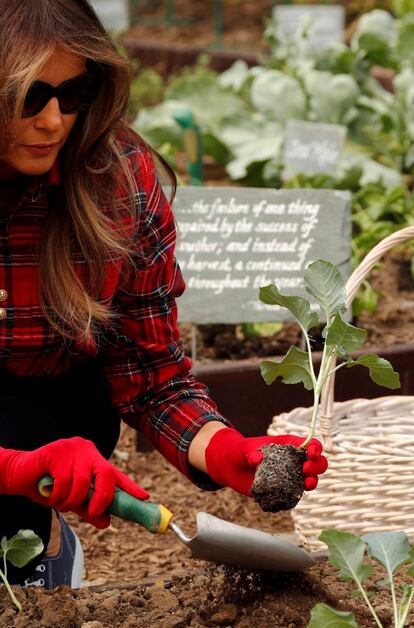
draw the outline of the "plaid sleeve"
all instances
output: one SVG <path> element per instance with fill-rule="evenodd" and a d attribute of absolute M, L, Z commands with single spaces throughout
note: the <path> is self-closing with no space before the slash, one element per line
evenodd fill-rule
<path fill-rule="evenodd" d="M 137 160 L 134 176 L 138 193 L 145 196 L 136 238 L 137 254 L 137 269 L 114 297 L 114 305 L 119 315 L 117 326 L 110 340 L 103 349 L 103 370 L 111 385 L 113 401 L 124 421 L 138 430 L 148 438 L 165 458 L 196 484 L 209 491 L 218 487 L 207 475 L 191 467 L 188 461 L 188 450 L 193 437 L 204 424 L 210 421 L 218 421 L 231 425 L 218 412 L 216 406 L 208 395 L 208 390 L 190 374 L 191 361 L 185 356 L 177 327 L 177 310 L 175 298 L 181 295 L 185 286 L 180 270 L 174 257 L 176 234 L 173 214 L 155 174 L 153 162 L 148 151 L 134 153 Z"/>

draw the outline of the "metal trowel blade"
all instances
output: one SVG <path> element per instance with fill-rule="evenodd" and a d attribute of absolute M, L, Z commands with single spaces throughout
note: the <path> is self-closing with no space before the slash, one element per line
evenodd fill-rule
<path fill-rule="evenodd" d="M 181 540 L 191 551 L 193 558 L 209 561 L 216 563 L 261 570 L 278 571 L 303 571 L 316 564 L 314 560 L 308 552 L 272 534 L 238 525 L 221 519 L 204 512 L 198 512 L 197 517 L 197 534 L 192 538 L 185 537 L 181 529 L 172 521 L 170 526 Z"/>

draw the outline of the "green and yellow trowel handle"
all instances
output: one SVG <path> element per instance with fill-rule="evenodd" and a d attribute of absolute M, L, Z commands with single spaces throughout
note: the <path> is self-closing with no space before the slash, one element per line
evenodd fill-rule
<path fill-rule="evenodd" d="M 138 523 L 154 534 L 166 532 L 173 515 L 165 506 L 142 500 L 136 498 L 117 487 L 112 501 L 107 509 L 107 512 L 120 518 Z M 46 475 L 39 480 L 38 485 L 39 494 L 45 497 L 49 496 L 53 487 L 54 479 L 50 476 Z M 88 504 L 93 494 L 93 487 L 91 487 L 87 498 L 85 504 Z"/>

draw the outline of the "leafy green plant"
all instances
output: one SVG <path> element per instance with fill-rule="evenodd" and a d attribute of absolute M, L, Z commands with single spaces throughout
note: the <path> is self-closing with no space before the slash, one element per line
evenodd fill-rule
<path fill-rule="evenodd" d="M 342 124 L 348 128 L 348 139 L 345 152 L 334 177 L 342 178 L 358 171 L 358 187 L 373 183 L 382 183 L 391 188 L 402 184 L 402 175 L 412 176 L 414 171 L 414 13 L 408 13 L 397 19 L 386 11 L 374 10 L 361 19 L 348 47 L 341 43 L 321 52 L 309 46 L 309 32 L 298 30 L 289 41 L 278 41 L 275 22 L 269 22 L 265 35 L 272 51 L 260 64 L 250 68 L 241 59 L 222 74 L 211 71 L 204 57 L 198 66 L 168 80 L 164 101 L 155 107 L 144 107 L 133 125 L 156 147 L 169 146 L 178 153 L 183 150 L 179 129 L 173 117 L 181 108 L 192 109 L 201 130 L 206 153 L 225 166 L 230 179 L 253 186 L 279 186 L 283 169 L 283 150 L 286 120 L 293 119 Z M 393 94 L 389 93 L 371 75 L 377 64 L 388 67 L 395 74 Z"/>
<path fill-rule="evenodd" d="M 128 114 L 131 118 L 135 117 L 140 110 L 145 107 L 154 106 L 163 101 L 165 90 L 165 83 L 163 77 L 156 71 L 151 68 L 143 68 L 138 70 L 131 84 L 130 91 L 130 95 L 128 107 Z"/>
<path fill-rule="evenodd" d="M 127 118 L 133 120 L 141 109 L 154 106 L 163 101 L 165 95 L 166 81 L 162 75 L 151 67 L 142 67 L 138 59 L 129 57 L 128 49 L 122 44 L 122 36 L 113 37 L 119 54 L 129 61 L 131 72 L 131 79 L 127 112 Z"/>
<path fill-rule="evenodd" d="M 0 577 L 4 584 L 12 600 L 19 612 L 23 611 L 20 603 L 17 599 L 7 579 L 7 560 L 15 567 L 22 568 L 42 552 L 44 548 L 42 540 L 31 530 L 19 530 L 18 533 L 9 539 L 5 536 L 1 539 L 0 548 L 0 558 L 3 557 L 3 569 L 0 569 Z"/>
<path fill-rule="evenodd" d="M 390 235 L 396 230 L 413 224 L 414 196 L 401 185 L 388 191 L 383 184 L 371 184 L 354 192 L 352 218 L 353 222 L 352 255 L 353 266 L 356 267 L 369 251 L 381 240 Z M 353 303 L 353 313 L 356 317 L 364 311 L 373 314 L 376 310 L 380 294 L 374 290 L 366 280 L 358 292 Z M 412 244 L 404 244 L 403 249 L 412 250 Z"/>
<path fill-rule="evenodd" d="M 244 323 L 240 325 L 240 329 L 242 334 L 244 338 L 252 337 L 253 336 L 260 337 L 264 337 L 279 333 L 283 327 L 283 323 Z"/>
<path fill-rule="evenodd" d="M 389 191 L 381 184 L 372 184 L 354 193 L 353 200 L 353 217 L 354 231 L 352 244 L 354 265 L 355 267 L 375 244 L 398 229 L 413 224 L 414 198 L 402 185 Z"/>
<path fill-rule="evenodd" d="M 336 371 L 343 368 L 352 368 L 359 365 L 368 368 L 371 379 L 376 383 L 391 389 L 400 387 L 399 376 L 388 361 L 372 353 L 363 354 L 355 359 L 349 354 L 361 348 L 365 341 L 367 332 L 352 325 L 345 320 L 346 302 L 345 283 L 338 269 L 328 261 L 318 260 L 308 266 L 304 276 L 304 285 L 306 290 L 314 299 L 321 314 L 321 319 L 326 322 L 322 335 L 324 339 L 324 345 L 319 373 L 315 372 L 312 357 L 312 340 L 309 331 L 321 322 L 319 314 L 307 299 L 297 296 L 282 295 L 275 284 L 271 284 L 260 289 L 260 300 L 266 304 L 287 308 L 300 325 L 306 344 L 306 352 L 294 346 L 290 348 L 286 356 L 279 362 L 268 360 L 261 363 L 261 374 L 267 384 L 271 384 L 279 377 L 287 384 L 303 383 L 306 389 L 314 391 L 314 402 L 310 428 L 303 447 L 309 442 L 315 433 L 318 417 L 320 395 L 327 379 Z M 338 353 L 341 358 L 340 364 L 335 365 L 335 358 Z"/>
<path fill-rule="evenodd" d="M 370 599 L 370 593 L 363 583 L 374 573 L 374 567 L 364 561 L 365 554 L 378 563 L 385 569 L 387 577 L 376 584 L 382 587 L 389 586 L 391 595 L 393 614 L 393 628 L 404 628 L 414 593 L 413 583 L 404 583 L 400 590 L 394 579 L 395 571 L 404 564 L 409 564 L 403 576 L 414 576 L 414 547 L 409 545 L 409 541 L 406 534 L 402 531 L 366 534 L 360 538 L 350 533 L 333 529 L 329 529 L 322 532 L 319 539 L 328 545 L 328 556 L 332 565 L 339 570 L 341 579 L 346 580 L 353 580 L 357 586 L 357 590 L 354 595 L 362 597 L 370 611 L 378 628 L 384 628 Z M 359 628 L 352 613 L 340 612 L 324 604 L 318 604 L 312 609 L 311 618 L 308 628 L 326 628 L 335 626 L 343 628 Z"/>
<path fill-rule="evenodd" d="M 402 16 L 406 15 L 410 13 L 414 13 L 414 0 L 393 0 L 393 9 L 398 16 Z"/>

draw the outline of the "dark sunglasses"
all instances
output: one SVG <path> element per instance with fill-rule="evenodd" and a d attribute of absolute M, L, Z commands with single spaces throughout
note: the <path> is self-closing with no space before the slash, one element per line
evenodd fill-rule
<path fill-rule="evenodd" d="M 22 117 L 27 118 L 36 115 L 45 107 L 52 97 L 56 97 L 59 103 L 59 107 L 62 114 L 71 114 L 79 112 L 89 107 L 95 98 L 97 94 L 100 83 L 100 73 L 96 67 L 86 73 L 69 80 L 62 82 L 59 86 L 54 87 L 45 82 L 39 81 L 35 81 L 31 86 L 24 101 Z"/>

